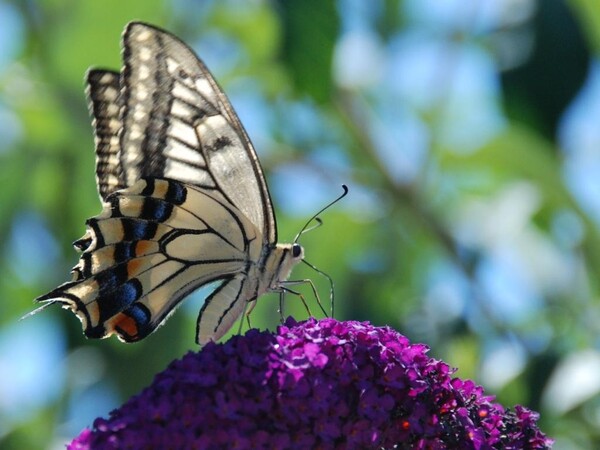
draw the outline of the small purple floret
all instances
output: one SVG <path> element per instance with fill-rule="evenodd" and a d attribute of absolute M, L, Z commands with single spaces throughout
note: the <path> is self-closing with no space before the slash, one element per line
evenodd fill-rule
<path fill-rule="evenodd" d="M 92 430 L 86 429 L 67 447 L 72 450 L 100 449 L 175 448 L 195 449 L 214 448 L 316 448 L 359 449 L 365 448 L 434 449 L 547 449 L 553 443 L 536 426 L 538 414 L 520 406 L 511 411 L 496 403 L 471 381 L 451 377 L 453 372 L 448 365 L 427 356 L 428 347 L 418 344 L 410 344 L 407 338 L 387 327 L 375 327 L 367 323 L 312 319 L 299 323 L 289 318 L 274 334 L 251 330 L 244 336 L 236 336 L 223 344 L 208 344 L 198 353 L 189 353 L 156 376 L 152 385 L 110 414 L 108 419 L 96 418 Z"/>

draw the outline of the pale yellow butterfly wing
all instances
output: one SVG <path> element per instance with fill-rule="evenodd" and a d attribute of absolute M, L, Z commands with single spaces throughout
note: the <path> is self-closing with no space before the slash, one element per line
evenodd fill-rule
<path fill-rule="evenodd" d="M 156 329 L 188 293 L 208 283 L 219 281 L 220 285 L 206 300 L 198 320 L 197 341 L 201 343 L 220 338 L 239 316 L 247 304 L 266 291 L 277 290 L 293 265 L 302 258 L 300 247 L 276 245 L 276 225 L 268 189 L 254 149 L 228 100 L 207 69 L 187 45 L 169 33 L 147 24 L 132 21 L 126 28 L 123 37 L 124 66 L 120 73 L 96 69 L 88 72 L 88 94 L 93 121 L 97 156 L 96 169 L 98 190 L 104 204 L 104 212 L 88 221 L 88 232 L 75 245 L 82 253 L 79 263 L 73 270 L 73 280 L 38 298 L 40 302 L 59 303 L 73 310 L 81 320 L 86 336 L 100 338 L 115 333 L 126 342 L 139 340 Z"/>

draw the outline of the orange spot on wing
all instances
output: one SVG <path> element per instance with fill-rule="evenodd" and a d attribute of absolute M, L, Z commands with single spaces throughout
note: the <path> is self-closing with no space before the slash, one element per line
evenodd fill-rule
<path fill-rule="evenodd" d="M 142 265 L 142 259 L 138 258 L 137 259 L 133 259 L 128 262 L 127 265 L 127 270 L 128 278 L 132 278 L 136 276 L 139 272 L 140 268 Z"/>
<path fill-rule="evenodd" d="M 169 183 L 163 180 L 155 180 L 154 189 L 152 196 L 163 199 L 165 198 L 169 187 Z"/>
<path fill-rule="evenodd" d="M 137 340 L 138 330 L 137 323 L 130 317 L 122 313 L 121 313 L 114 319 L 114 327 L 118 334 L 126 337 L 128 341 Z"/>
<path fill-rule="evenodd" d="M 145 241 L 139 241 L 136 243 L 135 252 L 136 256 L 142 256 L 146 254 L 149 250 L 151 250 L 152 245 L 151 241 L 143 240 Z"/>

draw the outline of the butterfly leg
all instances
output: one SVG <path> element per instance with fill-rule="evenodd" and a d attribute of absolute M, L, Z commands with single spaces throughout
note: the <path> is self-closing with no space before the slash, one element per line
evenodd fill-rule
<path fill-rule="evenodd" d="M 313 315 L 307 303 L 303 294 L 299 292 L 286 287 L 281 286 L 281 292 L 282 294 L 289 293 L 298 296 L 301 300 L 309 316 L 313 316 Z M 280 297 L 281 302 L 282 301 L 282 297 Z"/>
<path fill-rule="evenodd" d="M 243 323 L 245 319 L 248 325 L 248 329 L 252 328 L 250 320 L 250 315 L 256 305 L 256 300 L 250 300 L 245 303 L 244 309 L 241 316 L 239 324 L 238 333 L 240 336 L 242 333 Z"/>
<path fill-rule="evenodd" d="M 285 292 L 286 291 L 282 290 L 279 293 L 279 308 L 280 320 L 283 325 L 284 322 L 284 316 L 283 303 Z"/>
<path fill-rule="evenodd" d="M 334 310 L 334 283 L 332 278 L 326 273 L 322 271 L 312 264 L 305 259 L 303 259 L 302 262 L 311 268 L 329 281 L 330 287 L 330 297 L 331 313 L 330 317 L 335 317 Z M 317 294 L 317 300 L 319 298 Z M 314 291 L 314 285 L 313 288 Z"/>
<path fill-rule="evenodd" d="M 245 306 L 239 321 L 238 333 L 236 334 L 240 335 L 242 334 L 242 330 L 245 317 L 246 318 L 247 318 L 246 313 L 246 311 L 248 307 L 248 303 L 246 302 Z M 249 318 L 248 321 L 248 325 L 250 326 L 249 322 Z"/>
<path fill-rule="evenodd" d="M 323 306 L 319 295 L 316 287 L 311 279 L 303 279 L 301 280 L 288 280 L 280 283 L 286 285 L 295 285 L 308 284 L 311 288 L 314 296 L 320 309 L 325 316 L 330 317 L 326 311 Z M 303 298 L 298 292 L 292 291 L 288 289 L 288 292 L 296 294 L 302 297 L 303 302 L 307 308 L 308 312 L 309 310 Z M 282 288 L 287 289 L 284 285 Z"/>
<path fill-rule="evenodd" d="M 250 315 L 255 307 L 256 305 L 256 300 L 251 300 L 247 302 L 248 305 L 244 314 L 246 318 L 248 325 L 249 328 L 251 328 Z"/>
<path fill-rule="evenodd" d="M 301 300 L 308 314 L 312 316 L 310 309 L 304 297 L 301 293 L 288 288 L 282 286 L 279 290 L 279 308 L 280 320 L 282 324 L 285 322 L 284 309 L 284 301 L 285 293 L 289 293 L 298 296 Z"/>

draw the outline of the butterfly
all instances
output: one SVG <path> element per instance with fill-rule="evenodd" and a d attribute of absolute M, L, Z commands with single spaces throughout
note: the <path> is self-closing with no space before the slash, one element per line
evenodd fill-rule
<path fill-rule="evenodd" d="M 201 287 L 217 281 L 219 286 L 205 299 L 197 320 L 196 341 L 201 345 L 220 339 L 242 314 L 245 308 L 265 292 L 282 292 L 293 267 L 304 259 L 304 250 L 298 243 L 278 244 L 276 222 L 268 188 L 254 148 L 230 103 L 204 64 L 186 44 L 168 32 L 142 22 L 131 22 L 125 28 L 122 40 L 123 67 L 120 73 L 108 70 L 92 69 L 87 74 L 87 90 L 95 137 L 97 187 L 104 208 L 100 214 L 86 221 L 87 231 L 74 245 L 81 253 L 79 261 L 72 271 L 72 280 L 35 299 L 46 306 L 57 303 L 73 311 L 81 321 L 84 333 L 88 338 L 102 338 L 115 334 L 124 342 L 134 342 L 144 338 L 165 321 L 185 296 Z"/>

